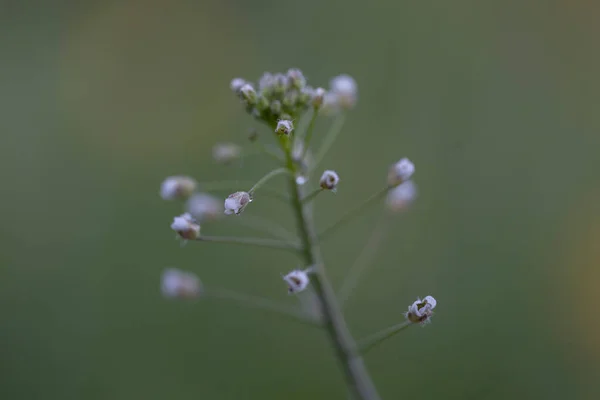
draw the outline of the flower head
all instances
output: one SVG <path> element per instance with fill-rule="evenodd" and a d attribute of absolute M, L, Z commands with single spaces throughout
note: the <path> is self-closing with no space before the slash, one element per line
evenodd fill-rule
<path fill-rule="evenodd" d="M 282 119 L 277 122 L 277 125 L 275 131 L 276 133 L 281 134 L 289 135 L 293 130 L 294 129 L 293 124 L 291 120 Z"/>
<path fill-rule="evenodd" d="M 415 167 L 413 163 L 407 158 L 403 158 L 391 166 L 388 172 L 388 186 L 395 186 L 400 184 L 408 180 L 412 176 L 415 171 Z"/>
<path fill-rule="evenodd" d="M 417 187 L 410 179 L 392 189 L 388 192 L 386 200 L 386 204 L 389 209 L 394 212 L 398 212 L 404 210 L 411 205 L 416 198 L 418 193 L 417 191 Z"/>
<path fill-rule="evenodd" d="M 430 318 L 433 314 L 433 310 L 436 306 L 437 302 L 432 296 L 427 296 L 422 300 L 418 298 L 413 304 L 408 307 L 408 311 L 404 314 L 407 320 L 413 323 L 419 323 L 424 324 L 430 322 Z"/>
<path fill-rule="evenodd" d="M 309 278 L 307 272 L 300 270 L 294 270 L 289 273 L 282 278 L 287 283 L 288 287 L 288 293 L 293 294 L 298 293 L 306 289 L 309 283 Z"/>
<path fill-rule="evenodd" d="M 174 218 L 171 228 L 176 232 L 184 239 L 189 240 L 194 240 L 199 236 L 200 232 L 200 226 L 194 218 L 189 213 L 185 213 L 180 216 Z"/>
<path fill-rule="evenodd" d="M 198 277 L 194 274 L 189 272 L 185 272 L 174 268 L 168 268 L 163 273 L 161 279 L 161 290 L 164 296 L 170 298 L 194 298 L 199 296 L 202 291 L 202 284 Z"/>
<path fill-rule="evenodd" d="M 334 171 L 329 170 L 325 170 L 320 180 L 320 184 L 321 188 L 329 190 L 335 191 L 337 186 L 339 182 L 339 178 L 338 174 Z"/>
<path fill-rule="evenodd" d="M 191 196 L 188 200 L 186 206 L 187 212 L 192 215 L 192 217 L 200 221 L 209 220 L 214 220 L 221 216 L 223 209 L 219 200 L 216 198 L 210 195 L 202 193 L 198 193 Z"/>
<path fill-rule="evenodd" d="M 357 101 L 357 85 L 355 81 L 351 76 L 343 74 L 335 77 L 330 81 L 330 89 L 331 93 L 335 96 L 337 103 L 342 109 L 349 109 L 354 107 Z"/>
<path fill-rule="evenodd" d="M 249 193 L 240 191 L 229 195 L 225 200 L 224 205 L 225 211 L 223 212 L 227 215 L 231 215 L 234 214 L 239 215 L 244 209 L 252 200 L 252 199 Z"/>
<path fill-rule="evenodd" d="M 245 83 L 239 90 L 241 97 L 245 100 L 248 105 L 253 105 L 256 103 L 257 97 L 256 91 L 252 85 L 248 83 Z"/>
<path fill-rule="evenodd" d="M 217 161 L 226 164 L 231 162 L 236 159 L 240 157 L 242 151 L 241 147 L 233 143 L 221 143 L 213 146 L 213 158 Z"/>
<path fill-rule="evenodd" d="M 196 188 L 196 181 L 190 177 L 184 176 L 172 176 L 167 178 L 162 182 L 161 187 L 160 194 L 163 199 L 167 200 L 182 199 L 186 198 L 192 194 Z"/>

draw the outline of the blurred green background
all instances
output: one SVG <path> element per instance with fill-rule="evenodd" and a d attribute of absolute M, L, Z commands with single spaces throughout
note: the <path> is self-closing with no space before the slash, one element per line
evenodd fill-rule
<path fill-rule="evenodd" d="M 255 80 L 264 72 L 300 67 L 313 85 L 325 86 L 332 75 L 349 73 L 359 82 L 360 100 L 323 167 L 336 169 L 343 179 L 337 196 L 321 196 L 316 213 L 322 227 L 382 186 L 389 164 L 406 155 L 416 163 L 420 198 L 409 212 L 395 217 L 384 245 L 348 306 L 348 321 L 357 338 L 397 322 L 414 298 L 431 294 L 439 301 L 433 323 L 426 328 L 412 328 L 370 353 L 365 360 L 384 399 L 600 399 L 600 154 L 599 3 L 590 1 L 471 1 L 323 0 L 287 1 L 209 0 L 29 1 L 0 2 L 0 170 L 3 178 L 0 257 L 0 399 L 345 399 L 343 380 L 324 333 L 271 314 L 216 301 L 178 302 L 163 300 L 159 290 L 159 276 L 167 265 L 194 271 L 207 283 L 294 304 L 279 275 L 297 266 L 297 260 L 284 253 L 208 244 L 180 247 L 168 225 L 182 206 L 159 199 L 159 183 L 170 174 L 191 174 L 200 181 L 257 179 L 272 167 L 272 161 L 253 157 L 229 168 L 214 165 L 210 148 L 218 141 L 245 142 L 249 127 L 260 127 L 246 114 L 227 86 L 236 75 Z M 338 286 L 377 221 L 378 206 L 323 244 L 327 267 Z M 293 228 L 289 209 L 268 199 L 254 202 L 243 215 L 265 215 Z M 202 227 L 210 234 L 250 234 L 234 219 Z M 315 144 L 329 122 L 319 121 Z"/>

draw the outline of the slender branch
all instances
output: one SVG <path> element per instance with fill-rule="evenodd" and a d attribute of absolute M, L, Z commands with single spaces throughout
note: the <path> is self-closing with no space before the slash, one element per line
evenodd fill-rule
<path fill-rule="evenodd" d="M 287 146 L 286 151 L 287 164 L 291 174 L 289 181 L 292 207 L 297 221 L 299 234 L 302 244 L 302 256 L 306 265 L 314 265 L 314 272 L 311 276 L 312 285 L 320 301 L 323 315 L 323 322 L 344 372 L 351 392 L 357 400 L 379 400 L 380 398 L 361 357 L 355 342 L 350 333 L 343 316 L 341 310 L 336 301 L 335 294 L 325 272 L 322 262 L 317 239 L 310 216 L 302 202 L 301 188 L 297 184 L 293 176 L 296 172 L 290 149 Z"/>
<path fill-rule="evenodd" d="M 324 191 L 324 189 L 322 188 L 318 188 L 311 193 L 307 195 L 302 198 L 302 203 L 305 204 L 309 203 L 311 201 L 320 193 Z"/>
<path fill-rule="evenodd" d="M 213 182 L 202 182 L 198 184 L 200 190 L 208 192 L 215 191 L 234 190 L 238 190 L 242 187 L 252 186 L 255 182 L 247 181 L 215 181 Z M 260 190 L 267 196 L 275 198 L 289 204 L 289 198 L 287 194 L 281 193 L 274 189 L 264 187 Z"/>
<path fill-rule="evenodd" d="M 284 241 L 260 238 L 244 237 L 209 236 L 200 236 L 195 240 L 199 241 L 221 243 L 237 244 L 268 248 L 295 251 L 299 251 L 300 247 L 295 244 L 291 244 Z"/>
<path fill-rule="evenodd" d="M 345 224 L 350 221 L 355 217 L 359 215 L 360 211 L 361 211 L 373 202 L 379 199 L 385 195 L 389 190 L 388 186 L 372 195 L 362 203 L 353 208 L 347 212 L 335 222 L 326 228 L 318 235 L 320 240 L 322 240 L 326 237 Z"/>
<path fill-rule="evenodd" d="M 269 180 L 274 177 L 281 174 L 288 173 L 290 171 L 286 168 L 279 168 L 271 171 L 261 178 L 248 192 L 251 195 Z"/>
<path fill-rule="evenodd" d="M 315 157 L 312 164 L 311 170 L 315 170 L 327 153 L 337 138 L 342 128 L 345 121 L 345 114 L 340 114 L 335 120 L 329 130 L 326 134 L 322 144 L 321 145 L 319 151 Z"/>
<path fill-rule="evenodd" d="M 314 129 L 314 125 L 318 115 L 318 108 L 316 107 L 314 108 L 313 109 L 313 113 L 308 126 L 305 137 L 304 142 L 303 151 L 300 160 L 304 160 L 308 151 L 311 139 L 312 139 Z"/>
<path fill-rule="evenodd" d="M 209 289 L 205 289 L 203 295 L 209 297 L 233 301 L 243 306 L 272 311 L 294 319 L 304 323 L 308 323 L 312 325 L 319 325 L 318 321 L 313 318 L 309 315 L 296 307 L 291 307 L 266 298 L 240 293 L 225 289 L 217 289 L 211 288 Z"/>
<path fill-rule="evenodd" d="M 234 221 L 239 224 L 269 234 L 275 238 L 281 238 L 288 242 L 293 242 L 297 241 L 295 235 L 282 226 L 273 221 L 261 217 L 250 215 L 244 215 L 243 218 L 228 218 L 229 221 Z"/>
<path fill-rule="evenodd" d="M 362 354 L 364 354 L 380 343 L 392 337 L 409 326 L 413 325 L 413 323 L 409 321 L 404 321 L 404 322 L 391 326 L 365 338 L 358 341 L 358 345 L 360 349 Z"/>
<path fill-rule="evenodd" d="M 385 213 L 382 213 L 372 232 L 370 237 L 353 264 L 350 268 L 338 292 L 338 299 L 340 303 L 340 307 L 344 307 L 345 302 L 349 299 L 357 285 L 361 277 L 370 265 L 371 265 L 385 234 L 389 219 Z"/>

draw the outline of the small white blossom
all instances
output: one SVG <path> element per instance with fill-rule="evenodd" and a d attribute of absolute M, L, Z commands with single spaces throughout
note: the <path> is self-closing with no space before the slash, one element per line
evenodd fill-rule
<path fill-rule="evenodd" d="M 268 89 L 274 84 L 275 80 L 274 75 L 269 72 L 265 72 L 260 78 L 258 83 L 258 87 L 261 92 L 264 91 Z"/>
<path fill-rule="evenodd" d="M 314 90 L 312 94 L 312 105 L 317 108 L 321 107 L 323 105 L 326 94 L 326 90 L 320 87 Z"/>
<path fill-rule="evenodd" d="M 207 220 L 212 220 L 216 219 L 222 215 L 223 208 L 222 208 L 220 200 L 210 195 L 202 193 L 198 193 L 191 196 L 188 200 L 186 206 L 186 210 L 196 219 L 200 221 Z"/>
<path fill-rule="evenodd" d="M 330 83 L 330 90 L 336 97 L 337 102 L 341 108 L 345 109 L 349 109 L 354 107 L 357 101 L 357 85 L 354 79 L 351 76 L 343 74 L 345 75 L 340 75 L 333 78 Z"/>
<path fill-rule="evenodd" d="M 224 203 L 225 213 L 226 215 L 230 215 L 234 214 L 239 215 L 244 209 L 252 200 L 251 196 L 246 192 L 236 192 L 229 195 L 226 199 Z"/>
<path fill-rule="evenodd" d="M 403 210 L 410 206 L 416 198 L 418 193 L 417 188 L 418 187 L 410 180 L 399 185 L 392 189 L 388 192 L 386 200 L 386 204 L 389 209 L 394 212 L 398 212 Z"/>
<path fill-rule="evenodd" d="M 245 83 L 240 89 L 240 93 L 243 99 L 249 104 L 255 104 L 257 97 L 256 91 L 255 90 L 251 84 Z"/>
<path fill-rule="evenodd" d="M 437 302 L 432 296 L 427 296 L 422 300 L 418 298 L 413 304 L 408 307 L 408 311 L 404 314 L 407 320 L 413 323 L 419 323 L 424 324 L 430 322 L 430 318 L 433 314 L 433 310 L 436 306 Z"/>
<path fill-rule="evenodd" d="M 388 186 L 395 186 L 400 184 L 408 180 L 413 175 L 415 171 L 415 167 L 413 163 L 407 158 L 403 158 L 391 166 L 388 172 Z"/>
<path fill-rule="evenodd" d="M 231 80 L 230 86 L 231 90 L 236 93 L 240 91 L 242 87 L 246 84 L 246 81 L 244 79 L 240 78 L 235 78 Z"/>
<path fill-rule="evenodd" d="M 164 271 L 161 278 L 161 290 L 164 296 L 170 298 L 194 298 L 199 296 L 202 291 L 202 284 L 198 277 L 194 274 L 189 272 L 185 272 L 174 268 L 169 268 Z"/>
<path fill-rule="evenodd" d="M 320 184 L 321 188 L 330 190 L 335 191 L 336 188 L 339 182 L 339 178 L 338 174 L 334 171 L 329 170 L 325 170 L 320 180 Z"/>
<path fill-rule="evenodd" d="M 290 86 L 295 87 L 293 88 L 299 89 L 303 88 L 306 84 L 306 79 L 300 69 L 289 69 L 287 72 L 287 77 L 290 84 Z"/>
<path fill-rule="evenodd" d="M 282 278 L 287 283 L 288 287 L 288 293 L 293 294 L 298 293 L 306 289 L 309 283 L 309 278 L 307 272 L 300 270 L 294 270 L 289 273 Z"/>
<path fill-rule="evenodd" d="M 172 176 L 167 178 L 162 182 L 161 187 L 160 194 L 163 199 L 168 200 L 181 199 L 186 198 L 191 195 L 196 188 L 196 181 L 190 177 L 184 176 Z"/>
<path fill-rule="evenodd" d="M 217 161 L 226 164 L 240 157 L 242 151 L 241 147 L 233 143 L 219 143 L 213 147 L 213 158 Z"/>
<path fill-rule="evenodd" d="M 291 120 L 279 120 L 276 127 L 275 132 L 281 134 L 289 135 L 293 130 L 294 129 L 293 124 Z"/>
<path fill-rule="evenodd" d="M 176 232 L 184 239 L 189 240 L 194 240 L 199 236 L 200 232 L 200 226 L 192 216 L 188 213 L 185 213 L 180 216 L 174 218 L 171 228 Z"/>

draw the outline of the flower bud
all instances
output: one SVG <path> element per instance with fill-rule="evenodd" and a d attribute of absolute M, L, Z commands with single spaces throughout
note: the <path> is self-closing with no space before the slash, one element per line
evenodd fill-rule
<path fill-rule="evenodd" d="M 289 82 L 288 78 L 284 75 L 279 73 L 274 75 L 272 87 L 273 93 L 280 95 L 282 94 L 287 90 L 289 86 Z"/>
<path fill-rule="evenodd" d="M 262 92 L 269 92 L 275 82 L 274 75 L 269 72 L 265 72 L 261 77 L 259 80 L 258 85 L 258 89 Z"/>
<path fill-rule="evenodd" d="M 275 132 L 279 134 L 283 134 L 288 135 L 292 132 L 294 128 L 291 120 L 279 120 L 276 127 Z"/>
<path fill-rule="evenodd" d="M 305 86 L 306 82 L 306 80 L 302 73 L 299 69 L 289 69 L 287 72 L 287 76 L 289 83 L 290 86 L 297 89 L 301 89 Z"/>
<path fill-rule="evenodd" d="M 314 90 L 312 94 L 312 103 L 313 107 L 318 108 L 322 106 L 323 104 L 326 93 L 325 89 L 324 89 L 320 87 Z"/>
<path fill-rule="evenodd" d="M 227 164 L 239 158 L 242 150 L 241 147 L 233 143 L 221 143 L 213 146 L 213 158 L 218 162 L 225 164 Z"/>
<path fill-rule="evenodd" d="M 403 158 L 395 164 L 391 166 L 388 172 L 388 186 L 395 186 L 400 184 L 408 180 L 412 176 L 415 171 L 415 167 L 413 163 L 407 158 Z"/>
<path fill-rule="evenodd" d="M 230 86 L 231 90 L 236 93 L 238 93 L 242 87 L 246 84 L 246 81 L 244 79 L 240 78 L 235 78 L 231 81 Z"/>
<path fill-rule="evenodd" d="M 161 278 L 161 290 L 164 296 L 170 298 L 197 298 L 202 292 L 202 284 L 198 277 L 194 274 L 189 272 L 185 272 L 174 268 L 169 268 L 164 271 Z"/>
<path fill-rule="evenodd" d="M 320 180 L 320 184 L 321 188 L 329 190 L 335 191 L 338 183 L 339 183 L 339 178 L 338 174 L 334 171 L 329 170 L 325 170 Z"/>
<path fill-rule="evenodd" d="M 292 110 L 295 106 L 299 99 L 299 95 L 297 91 L 293 90 L 287 92 L 284 97 L 282 103 L 285 108 L 289 110 Z"/>
<path fill-rule="evenodd" d="M 393 212 L 399 212 L 404 210 L 413 203 L 416 198 L 418 193 L 416 185 L 410 180 L 397 186 L 389 191 L 387 195 L 386 202 L 387 207 Z"/>
<path fill-rule="evenodd" d="M 257 95 L 255 90 L 251 84 L 245 83 L 240 89 L 240 93 L 241 97 L 245 100 L 248 105 L 255 105 L 257 101 Z"/>
<path fill-rule="evenodd" d="M 293 294 L 298 293 L 306 289 L 309 283 L 309 279 L 308 275 L 305 271 L 299 270 L 294 270 L 289 273 L 282 278 L 287 283 L 288 287 L 288 293 Z"/>
<path fill-rule="evenodd" d="M 189 240 L 194 240 L 199 237 L 200 233 L 200 226 L 192 216 L 188 213 L 185 213 L 180 216 L 174 218 L 173 222 L 171 225 L 171 229 L 178 233 L 178 235 L 184 239 Z"/>
<path fill-rule="evenodd" d="M 225 214 L 230 215 L 234 214 L 239 215 L 244 209 L 252 200 L 252 199 L 249 193 L 240 191 L 229 195 L 224 202 Z"/>
<path fill-rule="evenodd" d="M 195 190 L 197 185 L 195 180 L 190 177 L 184 176 L 172 176 L 167 178 L 162 182 L 161 187 L 160 193 L 162 198 L 166 200 L 183 199 L 189 197 Z"/>
<path fill-rule="evenodd" d="M 256 106 L 257 109 L 261 111 L 267 110 L 270 106 L 269 100 L 262 94 L 258 97 L 258 98 Z"/>
<path fill-rule="evenodd" d="M 192 215 L 192 217 L 199 221 L 214 220 L 221 216 L 223 209 L 219 200 L 216 198 L 210 195 L 202 193 L 197 193 L 190 197 L 187 202 L 186 207 L 187 212 Z"/>
<path fill-rule="evenodd" d="M 333 78 L 330 83 L 330 91 L 336 95 L 339 106 L 344 109 L 349 109 L 354 107 L 357 101 L 357 85 L 355 81 L 351 76 L 347 75 L 340 75 Z"/>
<path fill-rule="evenodd" d="M 282 111 L 282 105 L 280 101 L 278 100 L 273 100 L 270 105 L 271 111 L 273 115 L 278 116 Z"/>
<path fill-rule="evenodd" d="M 427 296 L 422 300 L 418 298 L 413 304 L 408 307 L 408 311 L 404 314 L 407 320 L 413 323 L 418 323 L 425 324 L 430 322 L 430 318 L 433 314 L 433 310 L 436 306 L 436 300 L 431 296 Z"/>

